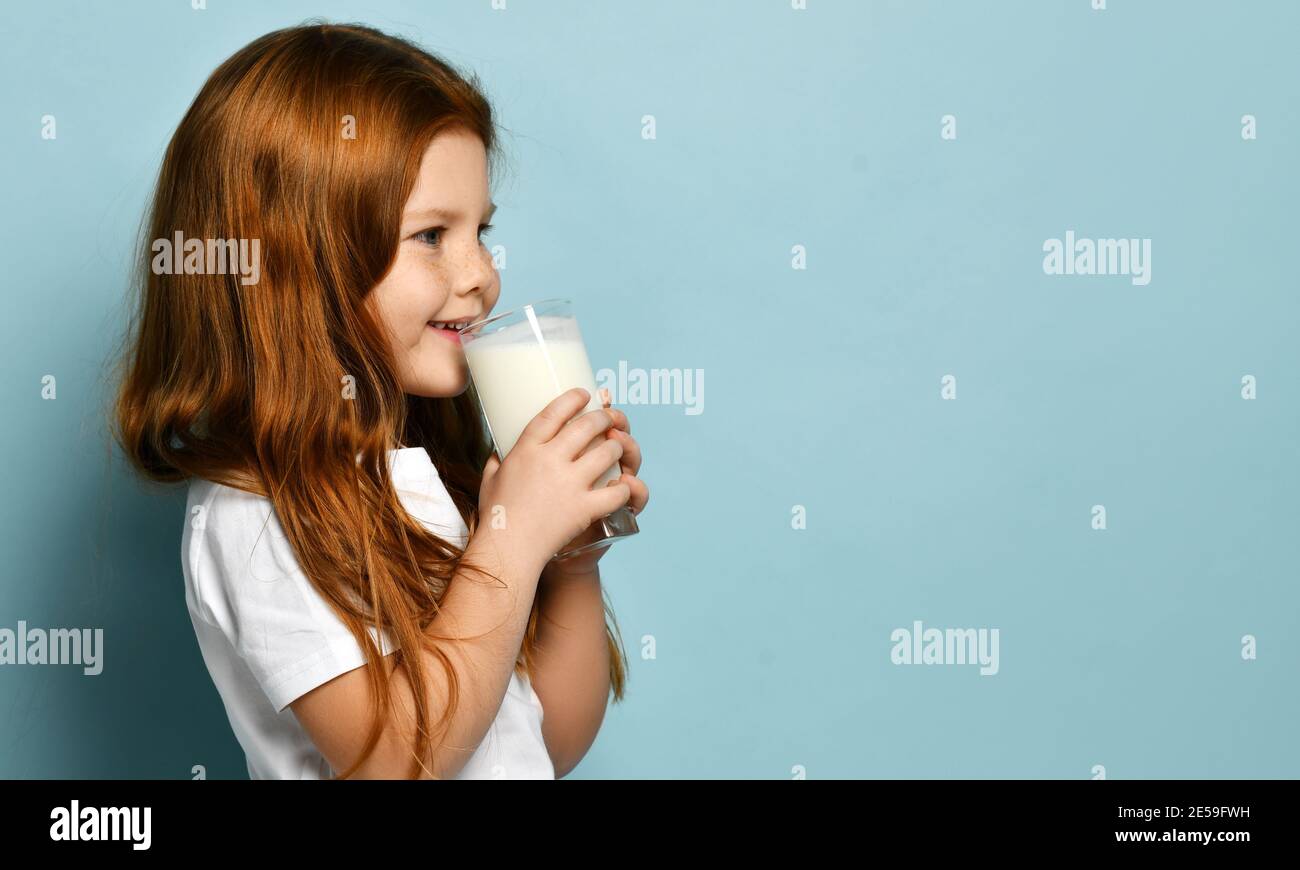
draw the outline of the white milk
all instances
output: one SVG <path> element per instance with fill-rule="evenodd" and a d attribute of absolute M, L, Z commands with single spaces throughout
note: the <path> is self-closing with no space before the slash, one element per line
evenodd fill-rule
<path fill-rule="evenodd" d="M 463 345 L 471 375 L 495 442 L 502 456 L 509 452 L 528 423 L 556 397 L 572 388 L 581 387 L 589 391 L 590 399 L 582 413 L 603 407 L 589 360 L 575 318 L 543 316 L 536 318 L 544 334 L 539 341 L 530 322 L 520 322 L 481 337 L 472 338 Z M 598 488 L 621 475 L 617 461 L 594 484 Z"/>

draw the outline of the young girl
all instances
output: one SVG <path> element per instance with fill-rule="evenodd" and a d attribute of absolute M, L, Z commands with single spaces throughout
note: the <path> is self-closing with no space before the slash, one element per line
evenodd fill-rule
<path fill-rule="evenodd" d="M 118 439 L 138 470 L 158 481 L 190 480 L 182 554 L 187 603 L 202 653 L 254 778 L 552 778 L 567 775 L 593 743 L 610 694 L 622 699 L 626 665 L 597 570 L 601 550 L 553 564 L 550 556 L 593 535 L 592 522 L 626 504 L 640 514 L 649 490 L 636 475 L 642 459 L 625 415 L 615 410 L 582 411 L 590 397 L 582 389 L 564 393 L 538 414 L 502 463 L 483 432 L 455 327 L 484 318 L 499 299 L 500 279 L 479 234 L 490 227 L 489 162 L 497 148 L 490 107 L 473 80 L 404 41 L 364 27 L 321 25 L 282 30 L 259 38 L 223 63 L 200 91 L 167 148 L 150 217 L 140 302 L 116 408 Z M 170 270 L 160 257 L 176 235 L 221 250 L 212 240 L 241 240 L 261 255 L 256 269 L 214 268 L 204 253 L 176 250 Z M 592 484 L 615 461 L 624 473 L 606 488 Z"/>

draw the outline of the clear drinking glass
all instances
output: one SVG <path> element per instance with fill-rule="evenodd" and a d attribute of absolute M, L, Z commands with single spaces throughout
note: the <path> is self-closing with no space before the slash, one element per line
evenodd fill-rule
<path fill-rule="evenodd" d="M 528 423 L 552 400 L 569 390 L 580 386 L 590 393 L 589 403 L 581 413 L 603 407 L 586 349 L 569 299 L 546 299 L 472 323 L 459 331 L 473 385 L 500 459 L 504 459 Z M 580 553 L 602 549 L 639 531 L 634 515 L 626 506 L 592 524 L 598 536 L 592 541 L 557 553 L 551 561 L 558 561 Z M 600 488 L 620 476 L 619 463 L 615 462 L 593 485 Z"/>

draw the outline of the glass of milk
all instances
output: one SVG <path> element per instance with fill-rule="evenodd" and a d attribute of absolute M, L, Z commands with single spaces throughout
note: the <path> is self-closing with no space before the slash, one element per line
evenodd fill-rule
<path fill-rule="evenodd" d="M 546 299 L 465 326 L 459 333 L 476 393 L 499 457 L 504 460 L 529 422 L 552 400 L 574 387 L 586 388 L 591 398 L 582 413 L 603 407 L 589 360 L 569 299 Z M 593 524 L 596 539 L 555 554 L 553 561 L 605 547 L 639 531 L 633 514 L 626 506 Z M 593 484 L 600 488 L 621 475 L 617 461 Z"/>

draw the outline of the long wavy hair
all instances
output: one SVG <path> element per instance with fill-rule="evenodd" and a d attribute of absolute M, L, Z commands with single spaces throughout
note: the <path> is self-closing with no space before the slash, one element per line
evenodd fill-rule
<path fill-rule="evenodd" d="M 126 340 L 114 413 L 115 437 L 134 466 L 151 480 L 176 482 L 198 477 L 268 497 L 305 574 L 347 625 L 366 655 L 373 713 L 364 753 L 339 778 L 348 778 L 372 754 L 393 711 L 391 681 L 368 627 L 387 631 L 413 687 L 417 732 L 409 776 L 418 777 L 433 746 L 444 737 L 460 695 L 455 670 L 439 643 L 454 640 L 426 633 L 465 552 L 408 516 L 394 490 L 385 453 L 400 444 L 425 448 L 472 534 L 476 527 L 479 484 L 491 446 L 472 395 L 426 399 L 402 393 L 385 331 L 364 300 L 396 260 L 401 212 L 415 181 L 423 154 L 434 135 L 455 127 L 479 136 L 494 167 L 500 154 L 491 108 L 475 75 L 467 80 L 448 64 L 406 41 L 364 26 L 314 24 L 271 32 L 246 46 L 216 68 L 186 113 L 167 148 L 140 248 L 138 298 Z M 151 266 L 151 239 L 170 239 L 177 230 L 190 239 L 259 239 L 262 254 L 258 284 L 244 286 L 240 274 L 158 274 Z M 429 650 L 445 670 L 450 690 L 443 713 L 434 724 L 422 655 L 403 655 L 405 650 Z M 625 663 L 609 600 L 604 601 L 614 700 L 623 698 Z M 533 672 L 538 612 L 535 603 L 515 670 Z M 341 135 L 346 115 L 365 124 L 353 139 Z M 343 399 L 347 376 L 354 378 L 355 397 Z"/>

